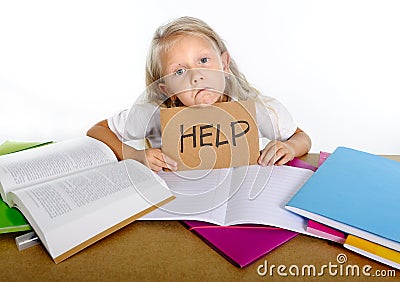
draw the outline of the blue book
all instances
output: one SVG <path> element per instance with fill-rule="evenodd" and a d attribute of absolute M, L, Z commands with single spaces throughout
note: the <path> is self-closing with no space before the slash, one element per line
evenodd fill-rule
<path fill-rule="evenodd" d="M 395 250 L 400 251 L 400 163 L 393 160 L 348 148 L 338 147 L 323 164 L 286 205 L 286 208 L 303 216 L 343 231 L 377 243 Z"/>

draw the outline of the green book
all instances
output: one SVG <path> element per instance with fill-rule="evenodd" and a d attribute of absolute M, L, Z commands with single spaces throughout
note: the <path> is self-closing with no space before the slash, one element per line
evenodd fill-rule
<path fill-rule="evenodd" d="M 31 230 L 31 227 L 25 218 L 19 210 L 15 208 L 10 208 L 6 203 L 2 201 L 0 196 L 0 234 L 5 233 L 23 231 Z M 15 152 L 32 148 L 44 145 L 51 143 L 52 142 L 24 142 L 6 141 L 0 145 L 0 155 L 3 155 Z"/>
<path fill-rule="evenodd" d="M 0 202 L 0 234 L 5 233 L 23 231 L 31 230 L 31 227 L 25 218 L 19 210 L 15 208 L 10 208 L 5 202 L 1 201 Z"/>
<path fill-rule="evenodd" d="M 33 148 L 52 143 L 52 141 L 46 142 L 24 142 L 10 141 L 8 140 L 6 141 L 0 145 L 0 156 L 3 155 L 20 151 Z"/>

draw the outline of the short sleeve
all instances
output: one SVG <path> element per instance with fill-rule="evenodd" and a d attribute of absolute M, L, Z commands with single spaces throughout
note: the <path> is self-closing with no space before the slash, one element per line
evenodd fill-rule
<path fill-rule="evenodd" d="M 110 129 L 122 142 L 136 140 L 149 139 L 153 147 L 159 147 L 161 143 L 161 134 L 160 117 L 159 108 L 150 103 L 132 105 L 132 109 L 126 109 L 116 113 L 114 115 L 107 119 L 108 125 Z"/>
<path fill-rule="evenodd" d="M 284 105 L 277 100 L 273 98 L 265 96 L 260 96 L 256 102 L 257 120 L 258 127 L 259 131 L 259 136 L 262 138 L 267 138 L 270 140 L 274 140 L 285 141 L 291 137 L 295 132 L 298 126 L 295 124 L 291 115 Z"/>

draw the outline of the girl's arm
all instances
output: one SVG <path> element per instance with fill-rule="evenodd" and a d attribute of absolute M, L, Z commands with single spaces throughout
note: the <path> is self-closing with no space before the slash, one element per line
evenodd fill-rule
<path fill-rule="evenodd" d="M 90 128 L 87 132 L 87 136 L 94 138 L 101 141 L 110 147 L 118 159 L 118 160 L 122 160 L 123 158 L 123 144 L 117 137 L 109 128 L 106 120 L 102 120 Z M 133 148 L 132 149 L 134 151 L 138 151 Z"/>
<path fill-rule="evenodd" d="M 168 168 L 172 170 L 176 170 L 177 163 L 166 155 L 162 154 L 161 149 L 156 149 L 154 148 L 142 150 L 138 150 L 121 142 L 115 134 L 110 129 L 106 120 L 103 120 L 96 124 L 91 128 L 87 131 L 87 135 L 101 141 L 110 147 L 115 154 L 118 160 L 127 159 L 133 159 L 139 161 L 153 170 L 157 172 L 164 168 Z"/>
<path fill-rule="evenodd" d="M 260 156 L 258 160 L 258 163 L 263 166 L 270 165 L 282 165 L 290 161 L 295 157 L 298 157 L 308 153 L 311 147 L 311 139 L 304 131 L 299 128 L 297 128 L 294 134 L 286 141 L 277 141 L 277 140 L 269 142 L 265 148 L 260 152 Z"/>

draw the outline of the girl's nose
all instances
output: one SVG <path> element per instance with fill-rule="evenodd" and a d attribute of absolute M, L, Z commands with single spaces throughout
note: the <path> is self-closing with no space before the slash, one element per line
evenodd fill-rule
<path fill-rule="evenodd" d="M 190 72 L 192 72 L 191 78 L 192 84 L 196 84 L 205 79 L 204 75 L 201 71 L 197 70 L 192 70 L 194 69 L 190 70 Z"/>

